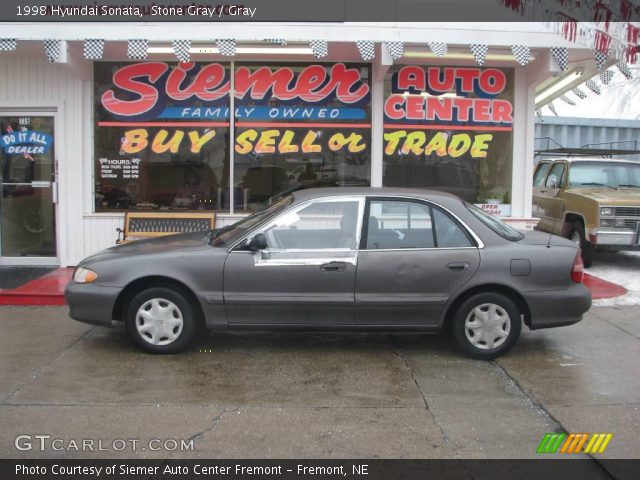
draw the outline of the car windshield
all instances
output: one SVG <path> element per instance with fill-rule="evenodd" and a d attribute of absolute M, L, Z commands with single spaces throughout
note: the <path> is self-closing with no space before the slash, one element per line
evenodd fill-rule
<path fill-rule="evenodd" d="M 640 163 L 634 163 L 603 161 L 577 161 L 572 163 L 569 174 L 569 187 L 607 187 L 611 188 L 626 187 L 640 187 Z"/>
<path fill-rule="evenodd" d="M 251 229 L 265 221 L 273 217 L 288 207 L 293 201 L 293 196 L 287 196 L 263 210 L 258 212 L 220 230 L 212 232 L 212 245 L 216 247 L 224 247 L 233 243 L 240 238 Z"/>
<path fill-rule="evenodd" d="M 470 212 L 483 223 L 497 234 L 506 239 L 512 241 L 517 241 L 525 237 L 519 232 L 510 226 L 506 224 L 494 216 L 487 213 L 480 208 L 465 201 L 465 205 Z"/>

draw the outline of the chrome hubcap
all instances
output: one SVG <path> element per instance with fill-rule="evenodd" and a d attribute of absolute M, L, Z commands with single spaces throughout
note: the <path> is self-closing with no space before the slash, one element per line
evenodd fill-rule
<path fill-rule="evenodd" d="M 170 344 L 176 340 L 181 334 L 183 327 L 183 319 L 181 311 L 175 304 L 168 300 L 160 298 L 155 298 L 147 301 L 138 309 L 136 316 L 136 328 L 141 337 L 147 342 L 153 345 L 161 346 Z"/>
<path fill-rule="evenodd" d="M 480 349 L 487 350 L 497 348 L 505 342 L 510 332 L 511 323 L 509 315 L 501 306 L 490 303 L 486 303 L 478 306 L 471 310 L 465 321 L 465 333 L 466 337 L 471 344 Z"/>

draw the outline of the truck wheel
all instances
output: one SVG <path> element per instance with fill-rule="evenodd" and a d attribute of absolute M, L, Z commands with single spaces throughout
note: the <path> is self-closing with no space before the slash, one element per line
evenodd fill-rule
<path fill-rule="evenodd" d="M 585 268 L 592 266 L 594 260 L 595 246 L 586 240 L 584 232 L 584 225 L 580 222 L 574 222 L 569 238 L 577 244 L 581 249 L 583 262 Z"/>
<path fill-rule="evenodd" d="M 509 351 L 515 344 L 519 338 L 521 331 L 521 318 L 519 310 L 509 298 L 501 294 L 495 293 L 480 293 L 472 296 L 463 302 L 454 313 L 452 320 L 452 331 L 457 344 L 464 353 L 469 357 L 482 360 L 491 360 Z"/>
<path fill-rule="evenodd" d="M 163 287 L 155 287 L 142 291 L 134 297 L 128 306 L 126 313 L 126 326 L 128 334 L 135 343 L 143 349 L 151 353 L 167 354 L 179 352 L 187 348 L 197 331 L 197 321 L 192 307 L 182 294 L 175 290 Z"/>

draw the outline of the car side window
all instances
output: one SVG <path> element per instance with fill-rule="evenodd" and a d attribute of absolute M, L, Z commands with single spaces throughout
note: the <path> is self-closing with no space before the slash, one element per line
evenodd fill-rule
<path fill-rule="evenodd" d="M 371 200 L 369 208 L 369 215 L 367 221 L 367 235 L 365 245 L 365 249 L 397 249 L 472 246 L 471 242 L 455 221 L 443 212 L 424 203 L 400 200 Z"/>
<path fill-rule="evenodd" d="M 548 172 L 550 171 L 551 164 L 546 162 L 541 164 L 540 164 L 538 168 L 534 177 L 533 186 L 542 187 Z"/>
<path fill-rule="evenodd" d="M 314 202 L 298 210 L 285 213 L 274 220 L 263 232 L 266 238 L 269 249 L 282 250 L 307 250 L 346 249 L 355 250 L 357 245 L 359 201 L 320 201 Z"/>
<path fill-rule="evenodd" d="M 453 219 L 443 212 L 436 208 L 433 208 L 433 222 L 435 226 L 437 247 L 444 248 L 469 247 L 473 245 L 467 235 L 462 229 Z"/>
<path fill-rule="evenodd" d="M 372 200 L 370 203 L 367 230 L 366 249 L 373 249 L 431 248 L 435 245 L 429 205 L 408 201 L 382 200 Z"/>
<path fill-rule="evenodd" d="M 555 163 L 551 169 L 546 181 L 545 186 L 551 188 L 558 188 L 562 186 L 562 182 L 564 169 L 564 163 Z"/>

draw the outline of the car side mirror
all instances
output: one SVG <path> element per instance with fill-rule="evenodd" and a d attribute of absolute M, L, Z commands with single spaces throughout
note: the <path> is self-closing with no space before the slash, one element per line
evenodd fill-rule
<path fill-rule="evenodd" d="M 549 178 L 549 187 L 554 189 L 557 188 L 558 182 L 557 178 L 556 177 L 553 177 Z"/>
<path fill-rule="evenodd" d="M 249 241 L 248 247 L 252 252 L 256 252 L 262 250 L 267 249 L 268 247 L 267 239 L 263 233 L 258 233 Z"/>

